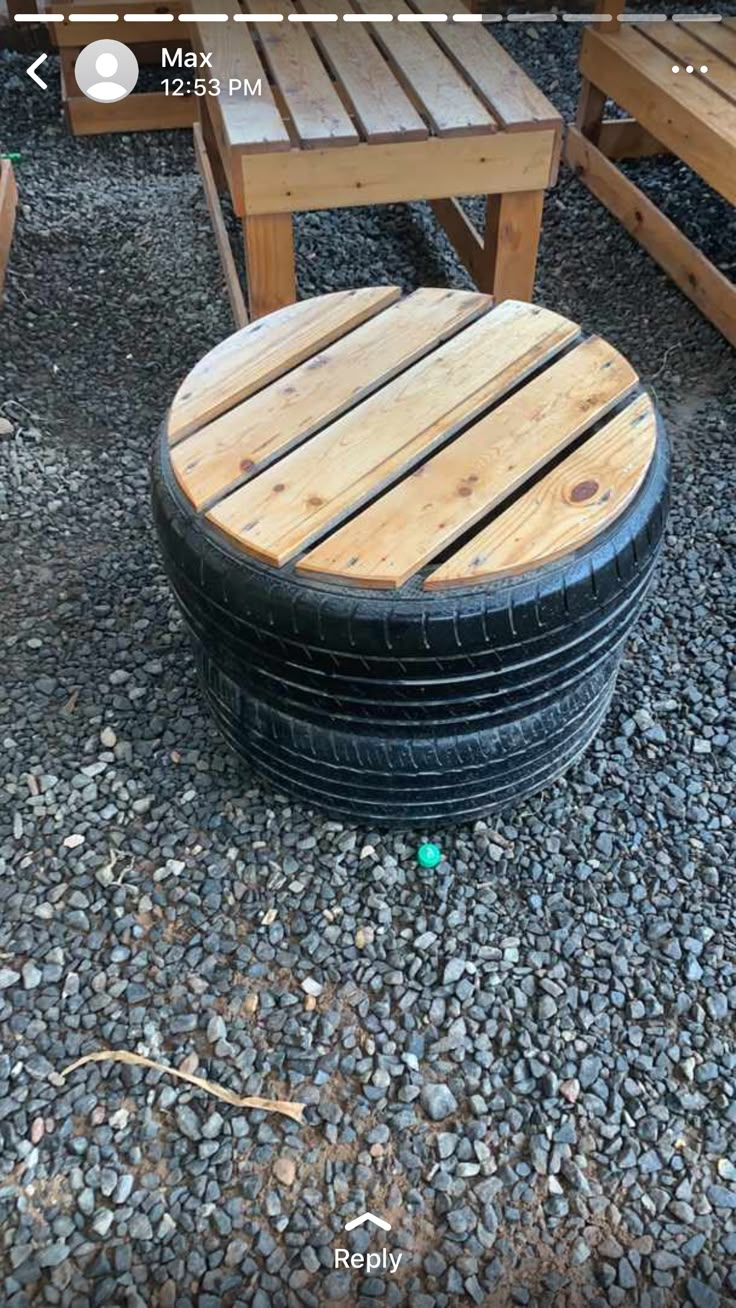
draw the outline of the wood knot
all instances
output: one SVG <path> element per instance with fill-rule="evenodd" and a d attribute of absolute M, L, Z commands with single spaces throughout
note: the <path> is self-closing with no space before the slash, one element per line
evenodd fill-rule
<path fill-rule="evenodd" d="M 574 503 L 579 503 L 587 501 L 595 495 L 599 489 L 599 483 L 593 479 L 588 479 L 577 483 L 572 489 L 570 493 L 570 500 Z"/>

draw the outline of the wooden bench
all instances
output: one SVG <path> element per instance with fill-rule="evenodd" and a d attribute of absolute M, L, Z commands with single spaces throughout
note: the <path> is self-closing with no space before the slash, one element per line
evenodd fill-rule
<path fill-rule="evenodd" d="M 725 18 L 719 22 L 692 21 L 633 23 L 619 21 L 622 0 L 600 0 L 599 11 L 611 21 L 585 29 L 580 60 L 583 84 L 576 123 L 567 133 L 566 158 L 588 188 L 619 220 L 731 343 L 736 345 L 736 288 L 616 165 L 615 160 L 671 151 L 732 205 L 736 204 L 736 18 Z M 608 97 L 632 116 L 629 120 L 603 119 L 605 101 Z"/>
<path fill-rule="evenodd" d="M 652 459 L 656 436 L 656 410 L 627 360 L 601 338 L 583 338 L 578 325 L 551 311 L 511 300 L 494 307 L 487 294 L 426 288 L 401 299 L 395 287 L 341 292 L 296 303 L 242 329 L 213 350 L 191 372 L 174 399 L 167 422 L 172 472 L 191 509 L 245 551 L 278 569 L 294 565 L 298 574 L 369 587 L 397 589 L 417 574 L 428 591 L 525 571 L 568 553 L 605 530 L 637 493 Z"/>
<path fill-rule="evenodd" d="M 201 0 L 197 12 L 227 12 L 228 24 L 194 26 L 192 42 L 212 55 L 212 75 L 221 81 L 221 95 L 200 99 L 201 133 L 196 145 L 213 177 L 210 194 L 226 185 L 243 228 L 250 311 L 255 318 L 296 299 L 292 214 L 298 211 L 427 199 L 479 288 L 501 299 L 532 297 L 544 192 L 556 179 L 562 123 L 555 109 L 480 23 L 412 21 L 438 11 L 428 0 L 308 0 L 305 13 L 337 14 L 337 21 L 303 23 L 291 0 L 275 0 L 264 7 L 281 21 L 241 21 L 265 8 L 249 0 Z M 454 196 L 486 195 L 485 231 L 480 235 Z M 231 79 L 261 83 L 262 95 L 249 97 L 228 89 Z M 233 260 L 224 255 L 232 302 L 238 303 Z M 365 21 L 380 13 L 390 15 L 391 22 Z"/>
<path fill-rule="evenodd" d="M 0 298 L 2 297 L 8 258 L 14 230 L 17 201 L 17 189 L 12 164 L 9 159 L 0 159 Z"/>
<path fill-rule="evenodd" d="M 46 0 L 46 9 L 64 15 L 64 22 L 49 24 L 53 42 L 58 47 L 61 69 L 62 102 L 70 129 L 74 135 L 190 128 L 196 119 L 193 95 L 170 96 L 161 91 L 136 92 L 117 102 L 100 104 L 84 96 L 77 84 L 74 71 L 76 59 L 84 47 L 93 41 L 108 39 L 117 40 L 130 47 L 141 65 L 148 63 L 161 67 L 162 48 L 190 50 L 189 30 L 178 24 L 179 15 L 192 9 L 189 0 L 81 0 Z M 137 23 L 126 21 L 124 15 L 138 13 L 156 15 L 155 20 Z M 98 22 L 86 20 L 86 14 L 106 16 Z"/>

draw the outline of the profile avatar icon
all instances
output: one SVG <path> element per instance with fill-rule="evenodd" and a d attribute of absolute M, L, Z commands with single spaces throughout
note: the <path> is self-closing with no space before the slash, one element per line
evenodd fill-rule
<path fill-rule="evenodd" d="M 111 103 L 121 100 L 131 93 L 137 83 L 139 70 L 137 61 L 131 49 L 120 42 L 112 40 L 100 40 L 91 43 L 82 50 L 75 63 L 75 76 L 79 88 L 85 96 L 99 103 Z"/>

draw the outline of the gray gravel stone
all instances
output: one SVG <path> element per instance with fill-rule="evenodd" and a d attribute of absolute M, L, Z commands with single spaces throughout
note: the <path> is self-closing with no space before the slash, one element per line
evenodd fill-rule
<path fill-rule="evenodd" d="M 422 1087 L 420 1096 L 423 1109 L 431 1121 L 441 1121 L 457 1112 L 458 1106 L 457 1100 L 447 1085 L 435 1083 L 429 1083 Z"/>

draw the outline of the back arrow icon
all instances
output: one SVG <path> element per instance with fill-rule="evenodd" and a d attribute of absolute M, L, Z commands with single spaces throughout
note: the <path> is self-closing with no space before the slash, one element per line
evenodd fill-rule
<path fill-rule="evenodd" d="M 35 70 L 48 58 L 47 54 L 43 52 L 26 71 L 29 77 L 33 79 L 42 89 L 48 89 L 46 84 L 37 74 Z"/>

